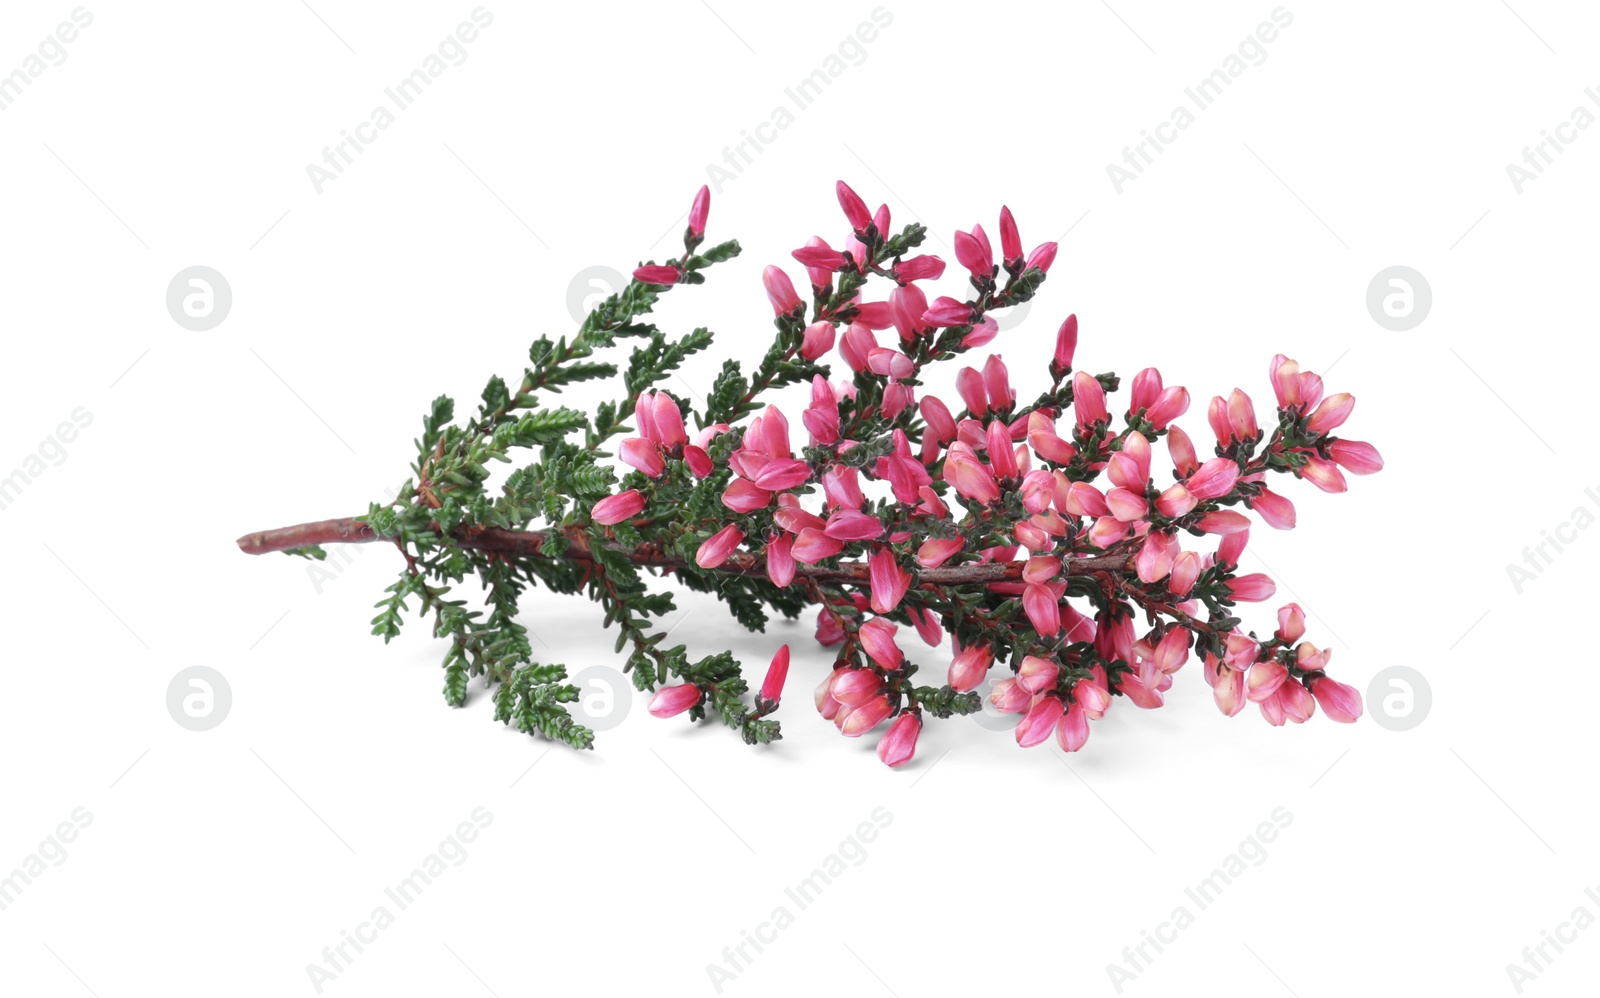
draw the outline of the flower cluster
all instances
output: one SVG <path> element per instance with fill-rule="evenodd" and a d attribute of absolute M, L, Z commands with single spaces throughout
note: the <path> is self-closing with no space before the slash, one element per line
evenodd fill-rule
<path fill-rule="evenodd" d="M 680 409 L 661 391 L 640 398 L 640 435 L 622 442 L 622 459 L 652 479 L 663 474 L 662 455 L 679 453 L 699 479 L 727 471 L 719 497 L 731 518 L 697 545 L 695 565 L 715 570 L 742 548 L 761 556 L 772 587 L 790 589 L 803 565 L 820 571 L 799 581 L 819 604 L 817 640 L 840 649 L 836 666 L 816 692 L 816 708 L 846 736 L 859 737 L 889 720 L 878 753 L 892 767 L 913 757 L 924 711 L 962 713 L 996 661 L 1009 656 L 1013 674 L 994 684 L 992 704 L 1020 716 L 1015 739 L 1028 747 L 1054 736 L 1064 750 L 1077 751 L 1118 694 L 1142 709 L 1159 707 L 1175 673 L 1196 653 L 1219 708 L 1230 717 L 1254 702 L 1270 724 L 1307 721 L 1319 704 L 1332 720 L 1351 723 L 1362 713 L 1359 693 L 1325 674 L 1330 652 L 1303 640 L 1304 614 L 1291 602 L 1278 611 L 1278 630 L 1264 640 L 1241 628 L 1234 604 L 1269 600 L 1276 589 L 1267 575 L 1237 571 L 1253 525 L 1240 506 L 1274 529 L 1294 527 L 1294 504 L 1267 484 L 1270 473 L 1302 478 L 1329 493 L 1346 489 L 1344 474 L 1369 475 L 1383 465 L 1372 445 L 1334 436 L 1355 405 L 1348 393 L 1326 395 L 1321 378 L 1278 354 L 1267 371 L 1276 397 L 1275 419 L 1262 428 L 1252 399 L 1238 388 L 1206 407 L 1216 447 L 1205 457 L 1176 421 L 1190 409 L 1191 394 L 1150 367 L 1133 376 L 1120 420 L 1112 418 L 1116 377 L 1074 371 L 1079 323 L 1072 314 L 1060 325 L 1049 367 L 1051 383 L 1035 401 L 1022 405 L 1000 354 L 961 369 L 954 380 L 960 409 L 921 388 L 924 366 L 990 343 L 998 332 L 994 311 L 1026 301 L 1049 272 L 1057 247 L 1047 242 L 1024 256 L 1016 222 L 1006 207 L 999 212 L 1000 260 L 981 224 L 954 234 L 955 255 L 970 278 L 971 296 L 929 298 L 919 284 L 942 277 L 945 261 L 890 244 L 888 206 L 873 211 L 841 180 L 837 195 L 851 230 L 837 250 L 818 235 L 793 253 L 811 282 L 811 313 L 783 269 L 766 267 L 763 284 L 789 351 L 814 362 L 835 348 L 853 377 L 836 382 L 816 372 L 801 419 L 808 441 L 797 458 L 786 414 L 771 404 L 741 428 L 711 423 L 688 448 Z M 934 646 L 953 628 L 955 652 L 942 690 L 915 686 L 899 641 L 902 623 Z M 699 689 L 681 686 L 658 692 L 652 712 L 675 713 L 698 701 Z M 597 505 L 596 520 L 618 522 L 600 506 L 625 500 L 634 515 L 646 509 L 649 497 L 631 489 Z M 634 273 L 643 282 L 674 283 L 676 270 L 646 265 Z M 736 438 L 721 464 L 706 457 L 709 440 L 723 433 Z M 872 277 L 892 284 L 885 301 L 868 301 L 862 287 Z M 826 570 L 848 560 L 866 566 L 860 579 Z"/>
<path fill-rule="evenodd" d="M 598 600 L 653 715 L 718 719 L 753 744 L 780 738 L 776 719 L 790 662 L 784 645 L 750 704 L 741 665 L 726 651 L 695 660 L 649 627 L 674 608 L 672 596 L 644 584 L 650 573 L 722 599 L 745 627 L 763 630 L 770 610 L 791 618 L 815 607 L 817 641 L 835 651 L 834 667 L 815 692 L 816 710 L 849 738 L 879 731 L 878 757 L 894 767 L 913 759 L 925 720 L 980 711 L 986 681 L 994 708 L 1019 716 L 1014 737 L 1025 748 L 1050 739 L 1075 752 L 1119 697 L 1143 709 L 1160 707 L 1177 671 L 1196 659 L 1221 711 L 1232 717 L 1252 702 L 1271 725 L 1306 722 L 1317 710 L 1348 724 L 1362 714 L 1359 693 L 1327 675 L 1330 652 L 1306 640 L 1302 608 L 1284 604 L 1269 635 L 1247 629 L 1236 609 L 1274 597 L 1272 579 L 1240 567 L 1253 528 L 1292 529 L 1297 511 L 1279 483 L 1300 478 L 1329 493 L 1383 466 L 1372 445 L 1338 436 L 1355 402 L 1281 354 L 1267 366 L 1276 405 L 1263 411 L 1238 387 L 1206 403 L 1210 436 L 1197 440 L 1178 424 L 1194 400 L 1152 366 L 1129 380 L 1078 369 L 1079 321 L 1070 314 L 1058 326 L 1049 360 L 1019 386 L 998 352 L 960 366 L 944 398 L 928 389 L 927 369 L 995 343 L 998 313 L 1033 299 L 1057 259 L 1054 242 L 1025 250 L 1015 218 L 1000 208 L 997 249 L 981 224 L 952 235 L 964 293 L 934 294 L 947 263 L 919 250 L 927 231 L 915 223 L 894 234 L 887 205 L 874 210 L 843 181 L 836 191 L 849 230 L 833 245 L 819 234 L 791 253 L 806 275 L 805 294 L 778 265 L 762 274 L 778 334 L 752 370 L 728 358 L 704 400 L 662 389 L 670 372 L 713 341 L 704 328 L 673 339 L 641 319 L 670 288 L 703 284 L 705 269 L 738 254 L 737 242 L 702 249 L 711 199 L 703 187 L 692 204 L 681 257 L 639 265 L 629 286 L 596 307 L 574 338 L 536 340 L 519 386 L 492 378 L 475 417 L 459 425 L 445 396 L 426 415 L 412 482 L 395 501 L 358 516 L 246 535 L 242 548 L 321 556 L 321 543 L 389 540 L 407 557 L 372 624 L 386 640 L 398 633 L 407 598 L 417 598 L 447 640 L 445 699 L 462 704 L 471 675 L 494 687 L 498 719 L 585 748 L 593 738 L 564 707 L 578 697 L 561 666 L 536 664 L 515 611 L 528 585 Z M 621 374 L 625 394 L 592 414 L 539 406 L 565 384 Z M 490 592 L 486 615 L 447 595 L 471 570 Z M 540 450 L 491 493 L 487 467 L 519 448 Z M 623 337 L 637 342 L 625 370 L 590 358 Z M 927 682 L 912 637 L 951 656 Z M 784 412 L 772 394 L 789 387 L 806 400 Z"/>

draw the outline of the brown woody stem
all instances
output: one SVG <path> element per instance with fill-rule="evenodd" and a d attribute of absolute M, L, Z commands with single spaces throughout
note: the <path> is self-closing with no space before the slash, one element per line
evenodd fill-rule
<path fill-rule="evenodd" d="M 237 540 L 240 550 L 253 555 L 333 543 L 364 543 L 383 540 L 355 517 L 311 522 L 247 534 Z M 488 528 L 455 537 L 459 546 L 480 551 L 517 556 L 539 556 L 552 531 L 524 531 Z M 1024 561 L 1012 561 L 924 569 L 916 574 L 919 581 L 926 584 L 952 585 L 1014 581 L 1021 577 Z M 866 562 L 844 562 L 833 567 L 797 565 L 797 576 L 823 583 L 866 583 L 870 574 Z M 1117 574 L 1132 571 L 1132 553 L 1114 552 L 1068 560 L 1069 575 Z M 635 548 L 617 546 L 634 564 L 668 569 L 688 564 L 656 545 L 646 544 Z M 766 575 L 765 557 L 742 550 L 731 555 L 717 570 L 738 575 Z M 582 562 L 592 561 L 590 536 L 578 527 L 566 528 L 568 543 L 560 557 Z"/>

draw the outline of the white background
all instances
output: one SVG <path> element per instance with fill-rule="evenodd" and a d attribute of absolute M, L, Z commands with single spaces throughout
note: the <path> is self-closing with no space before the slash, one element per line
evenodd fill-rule
<path fill-rule="evenodd" d="M 473 3 L 89 4 L 94 23 L 1 114 L 1 475 L 21 466 L 79 405 L 94 421 L 0 516 L 7 632 L 0 874 L 25 860 L 79 806 L 94 820 L 0 915 L 5 991 L 17 994 L 315 994 L 307 972 L 480 805 L 493 823 L 323 994 L 717 993 L 706 970 L 785 905 L 795 920 L 721 988 L 723 994 L 1117 993 L 1107 968 L 1185 904 L 1196 918 L 1121 993 L 1151 995 L 1516 994 L 1506 967 L 1582 907 L 1600 915 L 1592 839 L 1593 577 L 1588 533 L 1517 593 L 1505 568 L 1591 500 L 1596 128 L 1518 194 L 1505 170 L 1600 87 L 1594 11 L 1546 0 L 1454 4 L 1289 3 L 1294 22 L 1139 179 L 1116 192 L 1105 170 L 1268 18 L 1272 3 L 885 4 L 892 20 L 824 94 L 713 198 L 710 238 L 740 238 L 746 253 L 663 303 L 664 329 L 711 325 L 720 340 L 675 389 L 700 395 L 723 357 L 758 358 L 771 329 L 758 273 L 815 233 L 841 238 L 835 178 L 935 231 L 928 247 L 953 262 L 950 235 L 1011 205 L 1029 245 L 1060 236 L 1061 254 L 1027 321 L 995 341 L 1024 397 L 1038 390 L 1055 325 L 1071 310 L 1082 319 L 1081 367 L 1129 374 L 1151 363 L 1197 396 L 1184 425 L 1203 440 L 1205 399 L 1239 385 L 1268 410 L 1267 359 L 1282 350 L 1361 399 L 1347 434 L 1377 443 L 1389 467 L 1338 497 L 1296 487 L 1297 531 L 1256 530 L 1250 557 L 1311 613 L 1311 640 L 1334 648 L 1333 674 L 1363 689 L 1384 668 L 1407 664 L 1429 678 L 1433 710 L 1413 731 L 1327 722 L 1273 730 L 1254 712 L 1224 719 L 1191 665 L 1157 713 L 1119 704 L 1072 759 L 963 719 L 929 723 L 915 764 L 893 772 L 814 715 L 808 694 L 829 663 L 805 621 L 746 635 L 712 602 L 681 601 L 691 652 L 734 648 L 756 676 L 780 641 L 796 646 L 781 744 L 753 751 L 727 730 L 631 714 L 582 755 L 499 726 L 480 687 L 461 711 L 442 704 L 439 646 L 416 624 L 388 648 L 366 634 L 372 604 L 398 568 L 393 551 L 364 547 L 318 584 L 299 559 L 244 557 L 232 540 L 248 530 L 361 511 L 403 480 L 421 413 L 440 390 L 472 401 L 490 373 L 519 374 L 533 335 L 570 333 L 574 276 L 672 254 L 691 195 L 725 154 L 871 15 L 872 0 L 781 6 L 675 0 L 645 5 L 488 4 L 494 23 L 320 195 L 305 172 L 470 15 Z M 524 608 L 539 657 L 578 668 L 619 665 L 592 603 L 532 594 Z M 178 270 L 198 263 L 225 274 L 235 301 L 220 327 L 194 333 L 168 316 L 164 290 Z M 1396 263 L 1426 275 L 1434 306 L 1419 327 L 1393 333 L 1367 313 L 1368 281 Z M 228 678 L 233 709 L 213 731 L 185 731 L 167 713 L 168 681 L 200 664 Z M 74 6 L 30 1 L 0 8 L 0 74 L 18 68 Z M 1281 806 L 1293 822 L 1202 912 L 1185 896 Z M 893 820 L 805 911 L 785 896 L 879 808 Z M 1524 993 L 1579 994 L 1600 968 L 1600 931 L 1582 931 Z M 946 652 L 910 650 L 936 673 Z"/>

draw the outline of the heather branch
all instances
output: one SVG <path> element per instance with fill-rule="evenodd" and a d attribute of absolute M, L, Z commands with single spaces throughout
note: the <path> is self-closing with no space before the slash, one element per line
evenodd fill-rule
<path fill-rule="evenodd" d="M 981 225 L 954 235 L 955 258 L 970 277 L 971 298 L 928 301 L 915 282 L 939 279 L 946 265 L 937 256 L 906 256 L 926 235 L 920 224 L 890 236 L 888 207 L 874 212 L 842 181 L 836 191 L 852 232 L 841 251 L 816 236 L 793 254 L 810 276 L 811 313 L 782 268 L 768 266 L 763 278 L 778 334 L 749 375 L 730 357 L 699 408 L 654 386 L 713 339 L 704 326 L 674 340 L 641 319 L 669 287 L 703 283 L 702 269 L 740 252 L 732 241 L 701 251 L 710 192 L 703 188 L 691 208 L 682 256 L 639 266 L 630 285 L 597 306 L 571 340 L 536 339 L 517 388 L 491 378 L 476 417 L 456 426 L 452 399 L 436 398 L 417 445 L 414 488 L 366 515 L 284 527 L 239 538 L 242 551 L 324 557 L 322 544 L 392 541 L 407 561 L 372 623 L 386 640 L 398 633 L 407 597 L 415 595 L 447 640 L 445 699 L 459 706 L 470 674 L 498 684 L 496 718 L 586 748 L 592 736 L 561 707 L 578 696 L 560 667 L 532 664 L 516 604 L 527 583 L 600 601 L 639 688 L 653 690 L 652 715 L 718 718 L 755 745 L 781 737 L 773 720 L 789 666 L 788 646 L 778 650 L 751 710 L 740 664 L 726 651 L 691 662 L 682 644 L 664 650 L 649 621 L 673 610 L 672 594 L 647 591 L 641 568 L 722 598 L 745 628 L 763 630 L 770 609 L 793 618 L 808 604 L 819 606 L 817 640 L 839 648 L 817 708 L 846 735 L 861 735 L 892 719 L 877 754 L 892 767 L 911 759 L 924 713 L 942 718 L 978 709 L 977 689 L 993 665 L 1010 661 L 990 700 L 1019 716 L 1017 743 L 1034 746 L 1051 735 L 1073 752 L 1117 696 L 1154 708 L 1193 649 L 1226 715 L 1255 702 L 1269 723 L 1305 722 L 1318 707 L 1338 722 L 1360 717 L 1360 694 L 1324 674 L 1329 652 L 1302 640 L 1305 613 L 1292 602 L 1278 610 L 1278 629 L 1265 639 L 1241 630 L 1234 604 L 1271 598 L 1272 580 L 1236 569 L 1251 528 L 1239 505 L 1276 529 L 1294 526 L 1294 505 L 1263 483 L 1274 472 L 1343 492 L 1343 470 L 1367 475 L 1383 466 L 1371 445 L 1332 436 L 1355 402 L 1345 393 L 1325 397 L 1321 378 L 1280 354 L 1270 366 L 1278 425 L 1258 428 L 1252 400 L 1240 391 L 1211 400 L 1207 415 L 1218 444 L 1208 459 L 1173 421 L 1190 408 L 1187 388 L 1165 386 L 1155 367 L 1137 373 L 1120 430 L 1107 401 L 1122 379 L 1072 370 L 1078 322 L 1070 315 L 1058 330 L 1046 391 L 1021 406 L 1000 356 L 957 375 L 958 411 L 925 390 L 923 368 L 988 343 L 1000 332 L 991 312 L 1031 300 L 1057 256 L 1054 242 L 1025 253 L 1010 210 L 1001 208 L 998 257 Z M 954 639 L 947 686 L 915 685 L 917 668 L 894 637 L 909 622 L 931 646 Z M 588 414 L 539 406 L 538 395 L 620 372 L 624 394 Z M 787 417 L 763 398 L 770 390 L 810 381 L 811 399 L 802 416 L 809 441 L 792 448 Z M 489 619 L 445 595 L 471 571 L 491 587 Z M 537 446 L 542 452 L 490 496 L 488 463 Z M 624 336 L 639 341 L 624 369 L 589 359 Z M 1165 438 L 1175 482 L 1156 485 L 1151 448 Z M 838 383 L 822 360 L 836 341 L 854 377 Z M 868 301 L 862 293 L 873 277 L 894 283 L 888 301 Z M 1214 553 L 1182 548 L 1183 535 L 1220 537 Z M 609 439 L 631 431 L 614 454 L 631 472 L 603 463 Z M 861 480 L 890 488 L 893 499 L 867 498 Z M 876 332 L 894 327 L 899 344 L 885 347 Z M 821 488 L 821 510 L 803 504 Z"/>

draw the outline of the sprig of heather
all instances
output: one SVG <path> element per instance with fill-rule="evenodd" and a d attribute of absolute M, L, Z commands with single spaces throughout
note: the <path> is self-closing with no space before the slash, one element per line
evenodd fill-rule
<path fill-rule="evenodd" d="M 585 594 L 600 603 L 653 716 L 714 717 L 753 744 L 775 741 L 790 648 L 778 649 L 755 696 L 727 651 L 694 660 L 653 625 L 676 607 L 671 593 L 650 590 L 649 574 L 719 597 L 743 626 L 761 632 L 772 611 L 792 618 L 814 606 L 817 642 L 835 650 L 835 666 L 815 691 L 816 710 L 850 738 L 880 730 L 878 757 L 893 767 L 913 759 L 925 720 L 980 710 L 977 689 L 999 665 L 992 704 L 1019 717 L 1014 737 L 1024 747 L 1050 739 L 1075 752 L 1118 697 L 1144 709 L 1160 707 L 1177 671 L 1195 657 L 1221 711 L 1232 717 L 1253 702 L 1269 724 L 1304 723 L 1318 710 L 1347 724 L 1362 714 L 1360 694 L 1326 674 L 1330 651 L 1305 640 L 1302 608 L 1286 603 L 1266 637 L 1245 628 L 1239 605 L 1272 599 L 1272 579 L 1238 569 L 1254 523 L 1290 530 L 1297 514 L 1281 483 L 1300 478 L 1329 493 L 1383 466 L 1373 445 L 1337 436 L 1355 402 L 1281 354 L 1268 364 L 1276 420 L 1259 421 L 1253 400 L 1239 388 L 1208 402 L 1209 455 L 1175 422 L 1190 410 L 1191 393 L 1146 367 L 1124 387 L 1117 375 L 1076 370 L 1080 326 L 1074 314 L 1060 324 L 1037 396 L 1022 402 L 998 353 L 958 369 L 952 402 L 926 391 L 924 369 L 989 345 L 999 334 L 995 313 L 1031 300 L 1046 280 L 1057 253 L 1049 241 L 1026 252 L 1012 212 L 999 210 L 999 255 L 981 224 L 952 236 L 967 289 L 959 298 L 923 290 L 944 276 L 945 261 L 919 251 L 927 230 L 915 223 L 893 233 L 887 205 L 874 210 L 842 180 L 835 191 L 849 229 L 836 247 L 817 235 L 791 254 L 807 274 L 808 297 L 778 265 L 762 273 L 777 335 L 753 369 L 728 358 L 702 401 L 660 388 L 671 372 L 714 339 L 703 327 L 675 339 L 643 320 L 663 292 L 704 282 L 704 270 L 739 253 L 734 241 L 703 250 L 710 192 L 695 196 L 680 257 L 638 266 L 629 285 L 596 307 L 572 339 L 536 341 L 517 389 L 491 378 L 476 416 L 457 424 L 451 399 L 440 397 L 425 418 L 412 480 L 396 501 L 357 517 L 265 531 L 239 539 L 244 550 L 320 555 L 321 543 L 387 540 L 400 548 L 406 565 L 374 619 L 374 633 L 394 638 L 412 597 L 447 641 L 445 699 L 459 706 L 474 675 L 494 687 L 498 719 L 585 748 L 593 739 L 562 707 L 577 697 L 562 667 L 535 663 L 517 610 L 528 586 Z M 546 403 L 569 383 L 621 375 L 623 395 L 590 415 Z M 950 635 L 953 657 L 930 684 L 907 648 L 910 632 L 934 650 Z M 488 466 L 529 448 L 539 453 L 490 494 Z M 810 392 L 796 427 L 768 394 L 802 383 Z M 448 596 L 470 571 L 489 589 L 484 611 Z M 625 338 L 638 341 L 625 367 L 591 358 Z M 837 380 L 825 360 L 836 353 L 849 373 Z"/>

